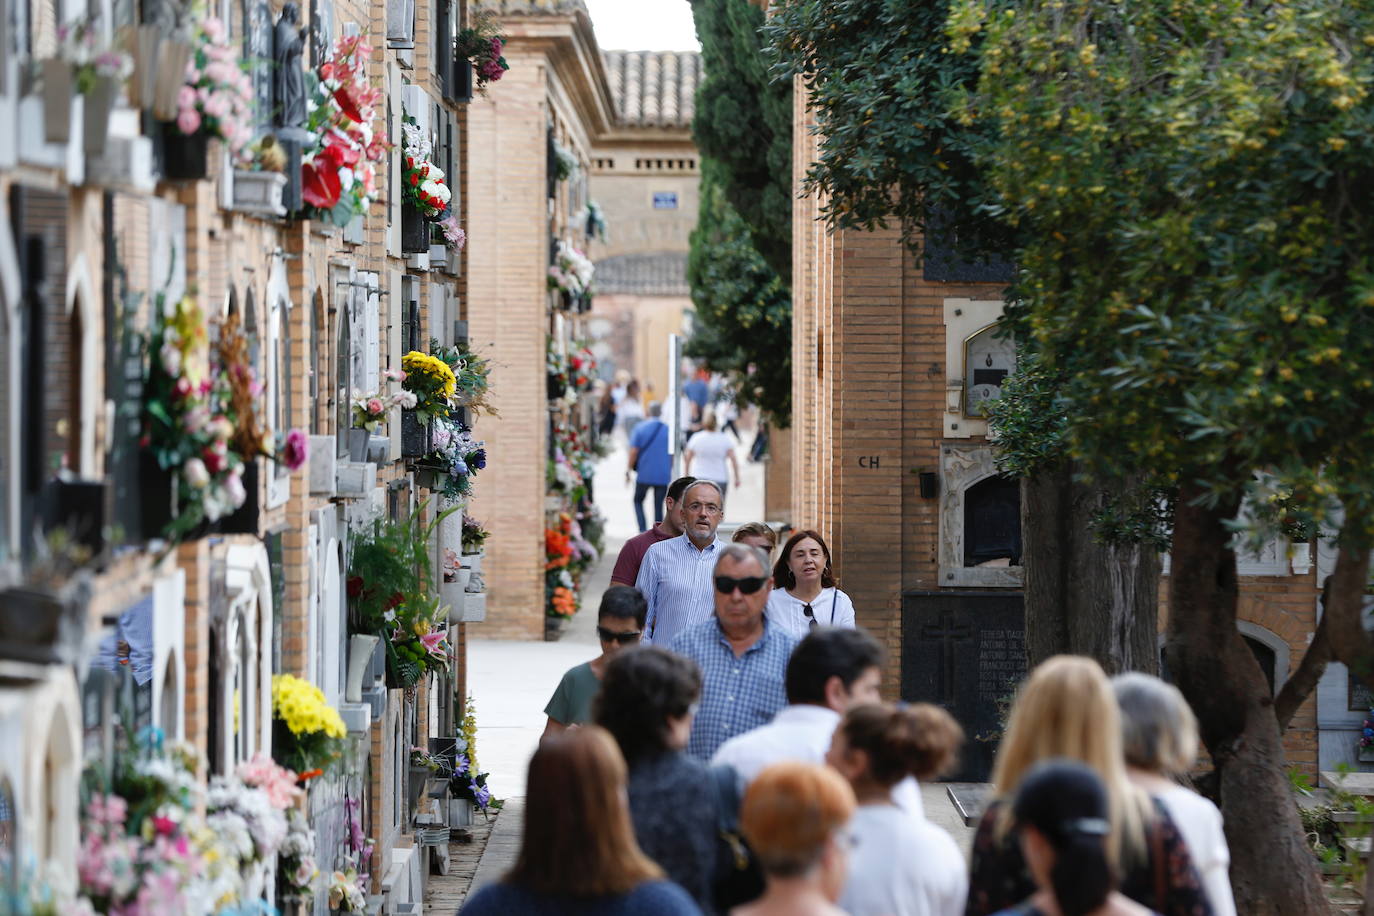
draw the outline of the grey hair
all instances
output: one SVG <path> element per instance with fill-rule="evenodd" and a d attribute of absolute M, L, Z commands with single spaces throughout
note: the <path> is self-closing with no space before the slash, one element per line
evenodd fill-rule
<path fill-rule="evenodd" d="M 762 575 L 766 578 L 770 573 L 767 554 L 760 548 L 738 542 L 731 542 L 722 546 L 716 560 L 714 571 L 718 572 L 721 564 L 728 558 L 738 562 L 752 560 L 758 564 Z"/>
<path fill-rule="evenodd" d="M 662 404 L 658 401 L 651 401 L 647 408 L 647 415 L 651 417 L 660 417 L 662 413 Z"/>
<path fill-rule="evenodd" d="M 721 503 L 723 509 L 724 503 L 724 494 L 720 485 L 713 481 L 701 478 L 697 478 L 683 490 L 683 501 L 685 502 L 688 493 L 694 488 L 698 486 L 709 486 L 715 490 Z"/>
<path fill-rule="evenodd" d="M 1195 762 L 1198 749 L 1198 729 L 1196 717 L 1180 691 L 1174 686 L 1156 677 L 1138 672 L 1130 672 L 1113 677 L 1112 683 L 1121 714 L 1124 757 L 1129 765 L 1156 773 L 1184 774 Z"/>

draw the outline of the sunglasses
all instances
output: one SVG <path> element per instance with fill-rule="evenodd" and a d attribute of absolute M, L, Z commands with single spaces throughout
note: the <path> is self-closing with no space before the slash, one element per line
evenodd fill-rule
<path fill-rule="evenodd" d="M 736 578 L 725 576 L 716 576 L 714 580 L 716 590 L 723 594 L 731 594 L 737 587 L 742 594 L 749 595 L 757 592 L 767 583 L 767 577 L 759 576 L 754 577 Z"/>
<path fill-rule="evenodd" d="M 803 608 L 803 613 L 809 622 L 809 627 L 813 629 L 819 625 L 817 620 L 814 615 L 814 611 L 809 603 L 806 603 Z"/>
<path fill-rule="evenodd" d="M 597 624 L 596 630 L 601 641 L 606 642 L 616 642 L 622 645 L 628 645 L 640 641 L 642 635 L 642 631 L 624 632 L 620 632 L 614 631 Z"/>

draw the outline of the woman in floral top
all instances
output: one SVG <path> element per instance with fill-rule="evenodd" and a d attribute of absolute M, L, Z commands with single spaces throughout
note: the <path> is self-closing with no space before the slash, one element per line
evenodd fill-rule
<path fill-rule="evenodd" d="M 1010 801 L 1033 765 L 1052 758 L 1065 758 L 1085 763 L 1096 772 L 1105 787 L 1110 815 L 1106 844 L 1109 860 L 1121 878 L 1121 893 L 1165 916 L 1213 916 L 1185 842 L 1162 808 L 1128 780 L 1124 763 L 1118 709 L 1110 682 L 1095 661 L 1084 657 L 1055 656 L 1036 668 L 1016 699 L 992 776 L 997 797 L 982 817 L 973 845 L 967 916 L 987 916 L 1021 904 L 1036 890 L 1014 831 Z"/>

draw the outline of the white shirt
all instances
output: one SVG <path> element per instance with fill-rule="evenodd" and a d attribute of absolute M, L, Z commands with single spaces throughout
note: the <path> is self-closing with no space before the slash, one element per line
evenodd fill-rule
<path fill-rule="evenodd" d="M 1162 803 L 1185 841 L 1216 916 L 1237 916 L 1229 875 L 1229 849 L 1224 835 L 1222 815 L 1211 801 L 1182 786 L 1175 786 L 1152 794 Z"/>
<path fill-rule="evenodd" d="M 827 707 L 811 704 L 792 704 L 779 711 L 771 722 L 728 740 L 718 749 L 710 761 L 713 766 L 721 764 L 732 766 L 740 777 L 741 791 L 764 769 L 776 763 L 791 761 L 824 764 L 833 734 L 841 719 L 840 714 Z M 921 818 L 925 817 L 919 786 L 914 778 L 908 777 L 893 788 L 893 799 L 904 812 Z"/>
<path fill-rule="evenodd" d="M 692 625 L 709 619 L 714 613 L 714 569 L 722 542 L 717 538 L 703 549 L 698 549 L 685 534 L 650 545 L 644 556 L 635 585 L 645 597 L 648 606 L 643 642 L 667 647 L 677 633 Z"/>
<path fill-rule="evenodd" d="M 720 483 L 729 483 L 727 457 L 733 450 L 733 442 L 727 434 L 718 431 L 702 430 L 690 436 L 685 449 L 693 454 L 691 472 L 695 477 Z"/>
<path fill-rule="evenodd" d="M 803 638 L 810 632 L 810 622 L 803 612 L 804 602 L 790 595 L 785 588 L 776 588 L 771 592 L 765 612 L 769 619 L 799 638 Z M 819 625 L 852 628 L 856 628 L 854 608 L 850 599 L 845 593 L 833 587 L 823 589 L 816 599 L 810 602 L 815 619 Z"/>
<path fill-rule="evenodd" d="M 859 805 L 847 828 L 856 843 L 849 856 L 847 880 L 838 904 L 849 916 L 963 916 L 968 889 L 967 867 L 958 846 L 946 831 L 922 818 L 915 818 L 893 805 Z"/>

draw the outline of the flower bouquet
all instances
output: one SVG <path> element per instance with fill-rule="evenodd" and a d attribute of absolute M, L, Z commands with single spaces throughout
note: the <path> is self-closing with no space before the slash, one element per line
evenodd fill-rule
<path fill-rule="evenodd" d="M 386 393 L 381 390 L 366 393 L 355 390 L 351 401 L 353 427 L 365 429 L 372 434 L 385 421 L 389 411 L 395 408 L 412 409 L 416 406 L 417 400 L 415 393 L 402 389 Z M 387 379 L 394 382 L 403 382 L 406 377 L 405 371 L 388 369 L 383 373 Z"/>
<path fill-rule="evenodd" d="M 464 555 L 482 553 L 484 543 L 491 534 L 475 518 L 465 515 L 462 522 L 461 546 Z"/>
<path fill-rule="evenodd" d="M 441 479 L 434 488 L 447 498 L 454 499 L 471 493 L 473 475 L 486 467 L 487 454 L 482 442 L 474 440 L 467 428 L 448 418 L 439 418 L 434 421 L 432 432 L 432 452 L 418 463 L 418 467 L 435 471 Z"/>
<path fill-rule="evenodd" d="M 366 913 L 367 905 L 365 885 L 367 876 L 359 873 L 356 865 L 350 864 L 344 869 L 333 873 L 328 892 L 328 904 L 331 910 L 343 913 Z"/>
<path fill-rule="evenodd" d="M 488 774 L 480 771 L 476 755 L 477 726 L 475 716 L 475 702 L 470 697 L 460 727 L 464 752 L 457 755 L 453 774 L 450 781 L 450 790 L 455 798 L 466 799 L 486 812 L 491 802 L 491 794 L 487 784 Z"/>
<path fill-rule="evenodd" d="M 69 139 L 71 98 L 73 94 L 84 96 L 83 121 L 83 144 L 85 152 L 96 154 L 104 152 L 108 134 L 110 116 L 121 86 L 133 72 L 133 61 L 130 55 L 103 42 L 94 22 L 86 17 L 57 27 L 58 55 L 41 63 L 44 96 L 45 138 L 51 142 L 64 142 Z"/>
<path fill-rule="evenodd" d="M 505 39 L 497 33 L 494 19 L 489 12 L 478 12 L 472 16 L 472 27 L 461 30 L 456 39 L 456 56 L 470 62 L 475 74 L 478 90 L 483 90 L 488 83 L 500 80 L 509 67 L 503 55 Z"/>
<path fill-rule="evenodd" d="M 452 347 L 443 347 L 437 340 L 431 339 L 431 353 L 448 364 L 455 377 L 455 404 L 469 408 L 476 415 L 500 416 L 498 412 L 489 402 L 491 368 L 488 360 L 474 351 L 465 340 Z"/>
<path fill-rule="evenodd" d="M 277 674 L 272 677 L 273 748 L 276 759 L 299 774 L 300 781 L 321 775 L 342 754 L 347 733 L 344 723 L 336 710 L 328 704 L 319 688 L 290 674 Z"/>
<path fill-rule="evenodd" d="M 418 351 L 411 351 L 403 356 L 402 365 L 405 375 L 402 381 L 404 388 L 414 394 L 417 402 L 414 408 L 419 422 L 428 423 L 433 417 L 445 417 L 449 415 L 450 403 L 456 392 L 456 380 L 453 371 L 445 361 L 435 356 Z"/>
<path fill-rule="evenodd" d="M 192 34 L 192 50 L 186 65 L 184 82 L 178 93 L 176 119 L 166 130 L 167 154 L 165 167 L 168 177 L 190 179 L 205 177 L 206 169 L 206 141 L 216 137 L 225 143 L 232 158 L 237 159 L 252 136 L 252 85 L 225 33 L 224 24 L 213 16 L 199 23 Z"/>
<path fill-rule="evenodd" d="M 434 221 L 441 219 L 448 208 L 451 193 L 444 181 L 444 172 L 432 161 L 433 151 L 429 138 L 420 128 L 413 117 L 407 116 L 403 123 L 404 154 L 402 180 L 404 201 L 416 208 L 424 219 Z"/>
<path fill-rule="evenodd" d="M 371 50 L 358 35 L 338 39 L 328 59 L 319 66 L 317 83 L 308 105 L 307 128 L 317 140 L 302 158 L 302 198 L 307 207 L 304 215 L 343 226 L 365 211 L 379 196 L 377 177 L 383 167 L 390 146 L 384 132 L 372 130 L 384 93 L 367 82 L 366 67 Z"/>
<path fill-rule="evenodd" d="M 416 684 L 434 670 L 446 671 L 452 656 L 452 648 L 443 627 L 448 617 L 448 610 L 436 596 L 421 595 L 410 597 L 392 611 L 392 629 L 386 634 L 387 673 L 389 686 L 407 688 Z"/>
<path fill-rule="evenodd" d="M 450 209 L 436 224 L 437 234 L 431 236 L 433 240 L 455 251 L 460 251 L 464 248 L 467 239 L 465 231 L 459 224 L 458 218 Z"/>
<path fill-rule="evenodd" d="M 293 900 L 298 902 L 310 899 L 314 895 L 316 882 L 320 873 L 314 856 L 316 844 L 315 834 L 306 817 L 299 809 L 293 807 L 286 810 L 288 828 L 286 837 L 279 851 L 279 865 L 277 870 L 279 897 Z"/>
<path fill-rule="evenodd" d="M 173 486 L 166 512 L 171 519 L 159 533 L 176 541 L 206 521 L 216 522 L 244 504 L 247 495 L 243 480 L 243 457 L 230 445 L 236 433 L 230 380 L 224 372 L 212 373 L 209 361 L 208 333 L 200 308 L 190 296 L 169 304 L 159 295 L 149 347 L 150 363 L 144 387 L 144 434 L 140 443 L 163 472 L 170 472 Z M 149 507 L 151 491 L 144 494 L 145 508 Z"/>
<path fill-rule="evenodd" d="M 570 307 L 572 300 L 590 294 L 595 269 L 593 264 L 581 251 L 565 240 L 559 240 L 554 263 L 548 268 L 547 283 L 549 289 L 559 291 L 564 295 L 565 307 Z"/>

